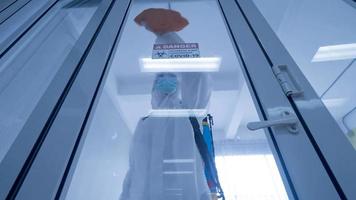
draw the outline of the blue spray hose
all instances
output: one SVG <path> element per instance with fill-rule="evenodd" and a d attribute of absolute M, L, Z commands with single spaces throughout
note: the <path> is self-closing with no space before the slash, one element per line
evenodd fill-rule
<path fill-rule="evenodd" d="M 212 130 L 211 132 L 212 119 L 211 115 L 207 115 L 209 116 L 207 117 L 203 120 L 203 129 L 208 127 L 210 129 L 205 129 L 210 131 L 206 132 L 206 138 L 211 139 L 211 140 L 207 141 L 206 142 L 204 136 L 201 132 L 199 123 L 196 117 L 189 117 L 191 123 L 194 131 L 194 136 L 197 147 L 202 158 L 204 163 L 205 173 L 209 187 L 210 191 L 217 194 L 219 199 L 225 200 L 224 193 L 220 184 L 216 167 L 215 162 L 215 156 L 213 143 Z M 209 123 L 204 125 L 204 120 L 205 120 L 206 123 L 209 119 Z M 210 143 L 210 147 L 209 149 L 209 145 Z M 208 150 L 211 149 L 211 151 Z"/>

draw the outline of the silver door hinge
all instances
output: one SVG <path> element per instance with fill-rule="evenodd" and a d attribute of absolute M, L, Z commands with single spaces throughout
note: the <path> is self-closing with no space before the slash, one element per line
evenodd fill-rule
<path fill-rule="evenodd" d="M 278 65 L 272 67 L 273 72 L 277 79 L 282 89 L 286 96 L 297 96 L 302 94 L 304 92 L 302 91 L 301 91 L 298 84 L 295 79 L 291 76 L 287 65 Z"/>

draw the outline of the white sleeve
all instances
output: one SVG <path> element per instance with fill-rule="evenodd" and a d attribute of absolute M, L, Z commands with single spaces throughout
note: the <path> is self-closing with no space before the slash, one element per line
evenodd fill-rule
<path fill-rule="evenodd" d="M 180 37 L 177 33 L 173 32 L 170 32 L 160 35 L 157 34 L 157 38 L 156 39 L 155 44 L 163 44 L 180 43 L 184 43 L 184 40 L 181 38 Z"/>
<path fill-rule="evenodd" d="M 140 166 L 141 167 L 145 168 L 147 164 L 147 160 L 145 160 L 145 148 L 148 142 L 146 138 L 144 138 L 144 132 L 145 130 L 143 124 L 143 119 L 140 119 L 136 127 L 131 143 L 129 157 L 129 169 L 126 174 L 123 184 L 122 191 L 120 196 L 120 200 L 127 200 L 131 199 L 134 191 L 143 191 L 142 187 L 144 187 L 140 181 L 143 182 L 144 177 L 141 179 L 136 180 L 138 176 L 142 176 L 145 170 L 140 170 Z"/>

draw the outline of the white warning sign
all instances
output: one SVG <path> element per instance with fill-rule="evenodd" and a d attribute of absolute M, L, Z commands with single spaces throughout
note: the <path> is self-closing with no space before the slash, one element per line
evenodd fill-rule
<path fill-rule="evenodd" d="M 152 59 L 157 59 L 176 58 L 199 58 L 200 56 L 199 47 L 198 43 L 176 43 L 174 44 L 155 44 L 153 47 L 152 55 Z"/>

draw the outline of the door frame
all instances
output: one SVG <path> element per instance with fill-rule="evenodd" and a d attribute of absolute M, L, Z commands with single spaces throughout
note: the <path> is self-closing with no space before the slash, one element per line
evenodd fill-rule
<path fill-rule="evenodd" d="M 300 119 L 308 137 L 323 164 L 325 169 L 329 175 L 336 189 L 342 198 L 356 199 L 356 161 L 355 150 L 350 143 L 343 132 L 307 79 L 270 26 L 258 9 L 252 1 L 236 0 L 236 2 L 244 13 L 247 21 L 249 21 L 251 30 L 255 33 L 256 40 L 260 42 L 260 48 L 264 51 L 266 56 L 271 62 L 271 67 L 278 65 L 284 65 L 288 66 L 289 73 L 296 81 L 300 90 L 302 91 L 302 95 L 289 96 L 288 99 Z"/>
<path fill-rule="evenodd" d="M 17 193 L 23 182 L 41 146 L 54 117 L 60 108 L 68 90 L 72 79 L 74 79 L 80 69 L 80 65 L 92 46 L 92 44 L 96 38 L 97 33 L 105 15 L 111 3 L 111 0 L 103 0 L 102 4 L 98 7 L 78 40 L 75 44 L 65 60 L 36 106 L 27 121 L 11 146 L 9 150 L 0 164 L 0 199 L 11 198 Z M 28 33 L 21 37 L 25 40 L 32 31 L 31 29 Z M 17 34 L 12 36 L 16 38 Z M 38 24 L 42 23 L 40 20 Z M 11 53 L 12 49 L 8 52 Z"/>
<path fill-rule="evenodd" d="M 49 118 L 50 124 L 44 129 L 46 133 L 30 166 L 16 192 L 12 197 L 19 199 L 25 199 L 30 197 L 34 199 L 45 199 L 60 198 L 68 177 L 75 164 L 75 159 L 78 155 L 80 144 L 84 141 L 89 119 L 92 115 L 101 92 L 102 88 L 116 45 L 120 38 L 127 14 L 131 4 L 131 0 L 110 0 L 114 3 L 100 29 L 85 56 L 80 58 L 80 69 L 75 76 L 70 79 L 70 85 L 66 89 L 66 94 L 61 100 L 55 114 Z M 281 110 L 287 110 L 296 115 L 295 108 L 285 94 L 271 68 L 271 63 L 254 30 L 238 2 L 233 0 L 217 0 L 217 7 L 221 10 L 243 72 L 260 118 L 264 120 L 278 120 Z M 307 131 L 303 125 L 303 118 L 297 117 L 299 133 L 292 133 L 285 127 L 271 127 L 265 129 L 267 138 L 269 142 L 288 195 L 290 199 L 337 199 L 341 197 L 339 192 L 335 188 L 331 179 L 312 143 L 307 135 Z"/>
<path fill-rule="evenodd" d="M 43 2 L 34 0 L 16 0 L 8 7 L 0 13 L 0 31 L 10 29 L 14 24 L 18 24 L 18 20 L 26 18 L 26 19 L 20 26 L 16 28 L 12 34 L 0 43 L 0 58 L 2 58 L 27 32 L 31 30 L 31 28 L 35 26 L 37 22 L 47 14 L 48 14 L 53 7 L 57 4 L 59 0 L 49 0 L 42 6 Z M 37 11 L 33 12 L 34 8 L 38 7 L 41 6 Z"/>

